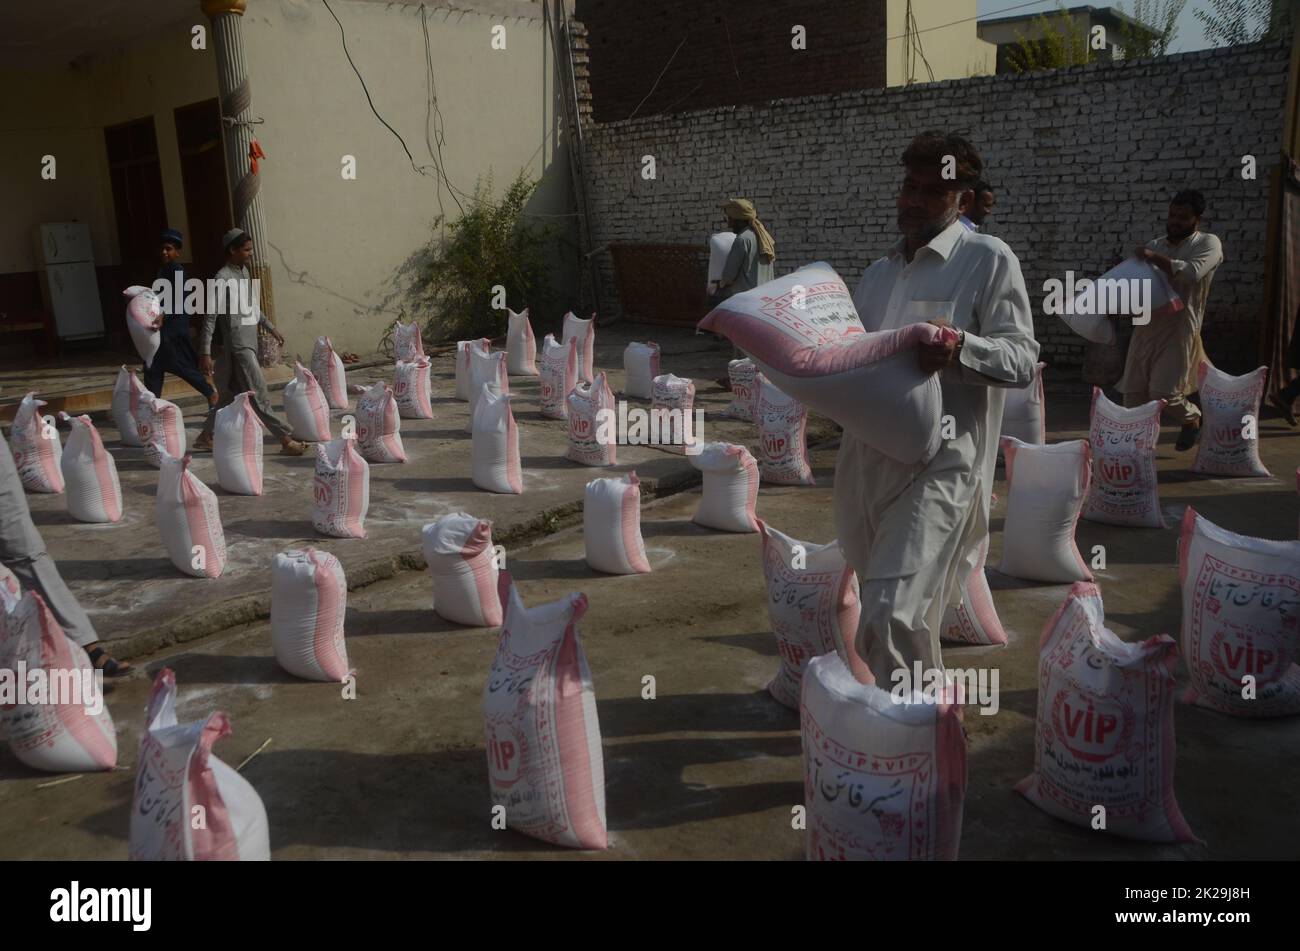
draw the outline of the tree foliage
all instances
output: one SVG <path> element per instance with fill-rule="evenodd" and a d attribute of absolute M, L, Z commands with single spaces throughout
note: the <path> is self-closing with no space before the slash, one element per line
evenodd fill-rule
<path fill-rule="evenodd" d="M 1134 8 L 1131 14 L 1132 19 L 1149 28 L 1154 34 L 1135 27 L 1128 22 L 1121 22 L 1121 45 L 1126 59 L 1166 55 L 1177 36 L 1177 21 L 1188 0 L 1134 0 Z M 1121 12 L 1127 13 L 1122 3 L 1118 6 Z"/>
<path fill-rule="evenodd" d="M 1293 27 L 1289 0 L 1205 0 L 1210 10 L 1198 7 L 1192 12 L 1204 25 L 1205 37 L 1216 46 L 1233 45 L 1280 37 L 1288 34 Z"/>
<path fill-rule="evenodd" d="M 1055 14 L 1043 13 L 1033 19 L 1035 37 L 1016 30 L 1016 42 L 1008 55 L 1007 66 L 1014 74 L 1086 64 L 1089 60 L 1088 30 L 1087 25 L 1078 21 L 1058 3 L 1058 10 Z"/>

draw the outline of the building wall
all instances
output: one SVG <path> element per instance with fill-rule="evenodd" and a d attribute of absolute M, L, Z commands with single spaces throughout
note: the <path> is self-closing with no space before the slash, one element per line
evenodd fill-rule
<path fill-rule="evenodd" d="M 1215 362 L 1234 372 L 1253 367 L 1264 299 L 1263 274 L 1268 182 L 1281 137 L 1288 50 L 1281 44 L 1259 44 L 1116 64 L 1097 64 L 1023 76 L 1002 76 L 841 94 L 591 126 L 587 136 L 596 246 L 619 241 L 702 243 L 718 223 L 717 204 L 734 194 L 752 197 L 776 242 L 778 275 L 818 259 L 830 262 L 850 284 L 897 239 L 894 198 L 901 176 L 897 159 L 913 134 L 930 127 L 967 131 L 981 150 L 999 202 L 989 230 L 1007 241 L 1020 257 L 1046 357 L 1058 365 L 1081 365 L 1086 345 L 1056 318 L 1040 315 L 1044 279 L 1065 277 L 1065 272 L 1096 276 L 1117 256 L 1163 232 L 1168 199 L 1179 187 L 1199 187 L 1209 200 L 1204 226 L 1224 241 L 1226 260 L 1216 276 L 1206 319 L 1205 344 Z M 656 155 L 657 179 L 647 182 L 636 173 L 642 154 Z M 1256 155 L 1259 173 L 1253 182 L 1240 179 L 1243 153 Z M 603 255 L 604 287 L 612 295 L 616 287 L 609 255 Z M 619 302 L 608 296 L 603 309 L 615 311 Z"/>
<path fill-rule="evenodd" d="M 905 70 L 906 26 L 909 5 L 918 31 L 917 38 L 930 71 L 918 56 L 910 78 L 911 82 L 929 82 L 932 71 L 934 81 L 965 78 L 977 75 L 993 75 L 996 64 L 996 46 L 977 37 L 976 22 L 977 0 L 946 0 L 942 3 L 920 0 L 888 0 L 887 84 L 891 86 L 904 85 L 910 82 Z"/>
<path fill-rule="evenodd" d="M 398 140 L 376 118 L 341 46 L 339 27 L 322 5 L 306 0 L 254 0 L 242 24 L 255 114 L 265 120 L 255 134 L 268 158 L 261 165 L 263 200 L 278 324 L 288 339 L 287 352 L 307 353 L 316 334 L 330 334 L 336 347 L 361 352 L 374 349 L 381 333 L 406 303 L 402 291 L 434 233 L 433 222 L 442 211 L 452 218 L 459 215 L 457 204 L 431 171 L 434 161 L 425 137 L 427 100 L 425 41 L 419 6 L 338 0 L 330 4 L 345 27 L 348 49 L 381 116 L 401 134 L 419 166 L 428 166 L 430 175 L 417 174 Z M 553 53 L 544 43 L 539 4 L 515 4 L 514 8 L 538 13 L 538 19 L 427 7 L 428 35 L 444 135 L 442 164 L 453 186 L 472 194 L 477 176 L 493 175 L 493 192 L 502 193 L 521 168 L 543 182 L 527 211 L 564 226 L 573 210 L 568 167 L 554 88 Z M 492 26 L 506 27 L 506 50 L 491 50 Z M 344 180 L 340 171 L 345 154 L 356 158 L 356 180 Z M 572 292 L 571 276 L 559 273 L 562 294 Z"/>
<path fill-rule="evenodd" d="M 690 108 L 760 102 L 773 99 L 885 85 L 886 0 L 770 0 L 758 5 L 746 0 L 659 0 L 653 3 L 633 3 L 626 0 L 576 0 L 576 17 L 586 26 L 596 120 L 615 121 L 634 115 L 652 115 Z M 806 27 L 806 49 L 793 49 L 793 26 Z"/>

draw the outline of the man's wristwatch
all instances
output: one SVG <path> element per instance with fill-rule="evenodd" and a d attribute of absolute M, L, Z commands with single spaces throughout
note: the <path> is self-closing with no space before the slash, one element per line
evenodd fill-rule
<path fill-rule="evenodd" d="M 959 356 L 964 346 L 966 334 L 964 330 L 958 330 L 958 341 L 953 356 L 954 362 Z"/>

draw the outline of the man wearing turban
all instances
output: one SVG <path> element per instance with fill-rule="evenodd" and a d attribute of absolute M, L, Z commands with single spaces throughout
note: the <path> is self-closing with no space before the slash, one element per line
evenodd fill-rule
<path fill-rule="evenodd" d="M 725 263 L 718 287 L 719 297 L 723 299 L 751 289 L 774 278 L 775 245 L 772 237 L 758 218 L 754 204 L 747 199 L 733 199 L 721 206 L 728 220 L 728 227 L 737 235 Z"/>

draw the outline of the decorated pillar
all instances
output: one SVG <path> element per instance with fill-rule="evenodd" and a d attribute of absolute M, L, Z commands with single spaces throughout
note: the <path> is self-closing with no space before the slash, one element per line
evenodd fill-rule
<path fill-rule="evenodd" d="M 259 159 L 264 157 L 253 133 L 254 128 L 251 107 L 251 92 L 242 39 L 242 17 L 248 0 L 201 0 L 201 8 L 212 24 L 212 42 L 217 64 L 220 109 L 228 180 L 231 188 L 231 204 L 235 225 L 249 234 L 254 241 L 254 259 L 250 267 L 251 275 L 261 281 L 261 306 L 269 321 L 276 322 L 268 261 L 269 250 L 260 195 Z M 202 240 L 214 240 L 208 236 L 195 236 Z"/>

